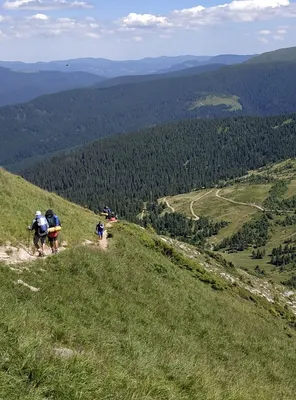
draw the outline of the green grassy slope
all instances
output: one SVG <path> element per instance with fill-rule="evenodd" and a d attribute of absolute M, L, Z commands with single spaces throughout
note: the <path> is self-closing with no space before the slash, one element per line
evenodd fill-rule
<path fill-rule="evenodd" d="M 192 210 L 196 215 L 209 217 L 216 221 L 226 220 L 230 224 L 221 230 L 217 235 L 210 238 L 208 243 L 217 244 L 236 233 L 246 223 L 262 215 L 262 211 L 254 206 L 265 207 L 265 202 L 274 183 L 278 181 L 285 181 L 288 189 L 282 194 L 282 199 L 290 199 L 296 195 L 296 159 L 291 159 L 262 168 L 256 171 L 251 171 L 248 176 L 240 179 L 236 182 L 232 181 L 222 183 L 222 188 L 213 188 L 165 198 L 175 211 L 192 217 Z M 288 216 L 293 217 L 295 209 L 272 211 L 267 244 L 260 250 L 265 250 L 266 254 L 262 259 L 252 259 L 252 246 L 241 252 L 220 252 L 226 260 L 232 262 L 237 266 L 248 270 L 253 273 L 257 265 L 266 272 L 266 277 L 271 278 L 276 282 L 281 282 L 295 276 L 295 265 L 290 264 L 283 269 L 278 268 L 270 264 L 272 250 L 280 245 L 284 246 L 290 240 L 293 246 L 295 242 L 296 224 L 284 226 L 280 223 Z M 260 178 L 270 179 L 270 182 L 255 182 Z"/>
<path fill-rule="evenodd" d="M 292 399 L 295 393 L 296 369 L 296 333 L 286 323 L 259 306 L 238 296 L 233 289 L 216 291 L 198 279 L 199 273 L 188 270 L 189 261 L 185 262 L 167 247 L 139 228 L 128 224 L 121 224 L 112 228 L 113 237 L 110 241 L 110 251 L 104 252 L 86 248 L 67 251 L 57 257 L 35 262 L 21 276 L 22 280 L 41 289 L 37 294 L 13 282 L 20 277 L 5 266 L 0 266 L 0 346 L 0 398 L 17 400 L 66 399 L 76 400 L 81 399 L 189 400 L 196 399 L 210 400 L 233 399 L 247 400 Z M 67 348 L 73 352 L 69 358 L 60 356 L 59 349 Z"/>
<path fill-rule="evenodd" d="M 63 225 L 62 234 L 63 239 L 71 244 L 80 243 L 82 237 L 88 239 L 93 237 L 94 228 L 98 218 L 93 213 L 88 210 L 73 204 L 59 197 L 55 194 L 47 192 L 32 185 L 22 179 L 21 177 L 13 175 L 0 168 L 0 218 L 1 222 L 0 227 L 0 244 L 9 241 L 15 244 L 20 241 L 28 243 L 28 232 L 26 228 L 32 222 L 36 210 L 40 210 L 44 213 L 48 208 L 52 208 L 59 216 Z"/>
<path fill-rule="evenodd" d="M 256 64 L 263 63 L 284 62 L 296 62 L 296 47 L 291 47 L 289 48 L 284 48 L 269 52 L 267 52 L 251 58 L 243 63 L 247 64 Z"/>

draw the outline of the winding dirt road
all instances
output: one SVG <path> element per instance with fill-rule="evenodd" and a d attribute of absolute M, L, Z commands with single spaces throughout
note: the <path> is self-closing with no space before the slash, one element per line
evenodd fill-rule
<path fill-rule="evenodd" d="M 222 200 L 230 202 L 234 204 L 242 205 L 251 207 L 259 209 L 259 210 L 264 212 L 265 211 L 270 211 L 268 210 L 267 210 L 261 206 L 259 206 L 255 204 L 240 202 L 235 201 L 231 199 L 229 199 L 219 195 L 219 194 L 221 190 L 222 189 L 218 189 L 215 194 L 217 198 L 221 199 Z"/>
<path fill-rule="evenodd" d="M 211 193 L 213 190 L 210 191 L 204 194 L 193 200 L 190 204 L 190 211 L 193 216 L 195 221 L 197 221 L 201 218 L 200 217 L 196 215 L 193 209 L 193 207 L 194 203 Z"/>
<path fill-rule="evenodd" d="M 174 213 L 175 211 L 175 209 L 168 203 L 167 198 L 165 198 L 163 199 L 169 209 Z"/>

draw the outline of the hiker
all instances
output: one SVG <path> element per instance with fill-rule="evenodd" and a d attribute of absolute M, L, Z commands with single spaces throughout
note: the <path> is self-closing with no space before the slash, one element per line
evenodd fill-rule
<path fill-rule="evenodd" d="M 111 209 L 107 206 L 105 206 L 103 210 L 104 215 L 105 214 L 107 214 L 111 213 Z"/>
<path fill-rule="evenodd" d="M 118 218 L 117 215 L 113 212 L 112 212 L 109 219 L 110 222 L 116 222 Z"/>
<path fill-rule="evenodd" d="M 52 228 L 61 227 L 61 224 L 59 219 L 57 215 L 54 214 L 53 210 L 50 209 L 46 211 L 45 216 L 49 226 L 49 228 Z M 58 253 L 58 248 L 59 244 L 58 241 L 59 231 L 48 232 L 48 239 L 51 249 L 52 253 Z"/>
<path fill-rule="evenodd" d="M 96 232 L 98 235 L 98 239 L 101 240 L 103 239 L 104 229 L 104 225 L 101 221 L 97 224 L 96 228 Z"/>
<path fill-rule="evenodd" d="M 36 211 L 34 220 L 33 221 L 31 226 L 27 226 L 29 230 L 35 230 L 34 239 L 33 238 L 34 245 L 38 252 L 40 257 L 44 256 L 44 245 L 48 231 L 49 226 L 47 221 L 40 211 Z M 41 247 L 39 244 L 40 241 Z"/>

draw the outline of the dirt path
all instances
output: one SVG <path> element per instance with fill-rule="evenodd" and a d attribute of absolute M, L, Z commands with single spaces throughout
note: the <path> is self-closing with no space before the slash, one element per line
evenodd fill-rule
<path fill-rule="evenodd" d="M 174 213 L 175 211 L 175 209 L 168 203 L 167 198 L 165 198 L 163 199 L 169 209 Z"/>
<path fill-rule="evenodd" d="M 99 241 L 99 245 L 102 250 L 107 250 L 108 248 L 108 243 L 107 236 L 108 234 L 106 229 L 103 234 L 103 237 L 101 241 Z M 111 226 L 109 225 L 107 224 L 107 226 Z"/>
<path fill-rule="evenodd" d="M 196 215 L 193 209 L 193 207 L 194 203 L 206 196 L 212 192 L 212 190 L 204 194 L 193 200 L 190 204 L 190 211 L 193 216 L 195 221 L 197 221 L 201 218 L 200 217 Z"/>
<path fill-rule="evenodd" d="M 216 192 L 216 197 L 222 200 L 230 202 L 234 204 L 247 206 L 259 209 L 261 211 L 270 211 L 268 210 L 267 210 L 261 206 L 259 206 L 255 204 L 240 202 L 235 201 L 231 199 L 229 199 L 219 195 L 219 194 L 221 190 L 222 189 L 218 189 Z"/>
<path fill-rule="evenodd" d="M 37 260 L 38 259 L 44 259 L 53 255 L 49 246 L 45 245 L 45 249 L 44 253 L 45 257 L 40 258 L 37 251 L 33 252 L 33 245 L 29 247 L 29 248 L 21 244 L 19 247 L 13 247 L 10 243 L 6 243 L 6 245 L 0 247 L 0 262 L 3 262 L 8 265 L 11 266 Z M 102 241 L 98 241 L 99 247 L 103 250 L 108 250 L 108 233 L 105 229 Z M 94 246 L 96 242 L 89 240 L 85 240 L 80 244 L 87 246 Z M 59 248 L 59 252 L 66 250 L 67 248 L 66 241 L 64 245 L 62 242 Z M 107 222 L 106 227 L 109 228 L 112 224 Z"/>

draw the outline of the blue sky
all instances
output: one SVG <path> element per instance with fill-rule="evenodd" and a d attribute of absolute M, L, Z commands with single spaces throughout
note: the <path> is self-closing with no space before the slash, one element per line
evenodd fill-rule
<path fill-rule="evenodd" d="M 249 54 L 260 53 L 282 47 L 296 46 L 296 0 L 149 0 L 145 1 L 131 0 L 0 0 L 0 59 L 5 60 L 16 60 L 29 61 L 63 59 L 81 57 L 104 57 L 114 59 L 135 59 L 150 56 L 189 54 L 208 55 L 227 53 Z"/>

